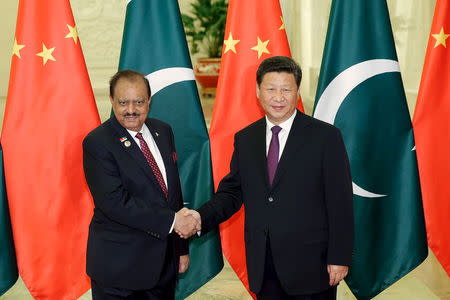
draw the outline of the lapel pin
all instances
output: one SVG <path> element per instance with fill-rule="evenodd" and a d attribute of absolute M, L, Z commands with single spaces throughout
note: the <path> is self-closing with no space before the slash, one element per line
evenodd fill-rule
<path fill-rule="evenodd" d="M 158 131 L 157 133 L 156 131 L 155 134 L 158 138 L 159 134 Z"/>
<path fill-rule="evenodd" d="M 131 142 L 127 140 L 127 141 L 124 142 L 124 144 L 126 147 L 130 147 L 131 146 Z"/>
<path fill-rule="evenodd" d="M 123 142 L 127 140 L 127 137 L 121 137 L 120 140 L 120 142 Z"/>

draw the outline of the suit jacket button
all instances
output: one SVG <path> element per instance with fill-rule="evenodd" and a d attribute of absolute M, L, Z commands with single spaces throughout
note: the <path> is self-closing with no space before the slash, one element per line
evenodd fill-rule
<path fill-rule="evenodd" d="M 270 196 L 268 199 L 269 202 L 273 202 L 274 201 L 273 197 Z"/>

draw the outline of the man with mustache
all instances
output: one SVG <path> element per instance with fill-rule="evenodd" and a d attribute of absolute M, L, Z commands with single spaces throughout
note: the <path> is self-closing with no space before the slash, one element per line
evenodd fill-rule
<path fill-rule="evenodd" d="M 110 99 L 114 115 L 108 120 L 88 134 L 83 143 L 83 152 L 85 176 L 94 200 L 95 208 L 89 230 L 87 254 L 87 273 L 91 278 L 93 299 L 174 299 L 177 272 L 182 274 L 189 266 L 188 244 L 177 235 L 175 231 L 191 234 L 200 229 L 200 225 L 192 216 L 184 216 L 182 208 L 183 204 L 173 133 L 169 125 L 159 120 L 147 118 L 151 99 L 150 84 L 142 74 L 131 70 L 117 72 L 110 80 Z"/>

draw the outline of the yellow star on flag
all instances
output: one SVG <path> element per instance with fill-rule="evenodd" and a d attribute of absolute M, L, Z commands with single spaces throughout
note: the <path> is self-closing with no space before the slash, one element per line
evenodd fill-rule
<path fill-rule="evenodd" d="M 279 30 L 285 30 L 285 26 L 283 17 L 281 16 L 280 15 L 281 23 L 282 23 L 280 27 L 279 26 Z"/>
<path fill-rule="evenodd" d="M 56 61 L 57 60 L 53 57 L 52 53 L 55 49 L 55 47 L 48 49 L 45 45 L 43 42 L 43 47 L 42 52 L 41 52 L 35 55 L 42 57 L 43 59 L 43 65 L 45 65 L 46 64 L 48 60 Z"/>
<path fill-rule="evenodd" d="M 442 26 L 441 29 L 439 33 L 437 34 L 432 34 L 432 35 L 436 40 L 436 42 L 434 48 L 442 44 L 446 49 L 446 40 L 450 35 L 450 34 L 445 34 Z"/>
<path fill-rule="evenodd" d="M 25 45 L 19 45 L 17 42 L 16 38 L 15 37 L 12 53 L 13 57 L 15 55 L 19 58 L 21 58 L 20 51 L 21 49 L 25 47 Z"/>
<path fill-rule="evenodd" d="M 77 44 L 78 38 L 78 33 L 76 27 L 77 26 L 73 26 L 73 27 L 67 24 L 68 30 L 69 28 L 69 33 L 64 37 L 67 38 L 73 38 L 73 39 L 75 43 L 76 44 Z"/>
<path fill-rule="evenodd" d="M 225 47 L 224 54 L 228 52 L 230 50 L 234 52 L 236 55 L 236 47 L 235 49 L 236 44 L 240 42 L 240 40 L 234 40 L 231 32 L 230 32 L 227 40 L 224 41 Z"/>
<path fill-rule="evenodd" d="M 270 40 L 269 40 L 262 42 L 258 36 L 257 39 L 257 45 L 251 48 L 251 50 L 254 50 L 258 52 L 258 59 L 260 58 L 263 53 L 270 54 L 270 53 L 267 48 L 267 46 Z"/>

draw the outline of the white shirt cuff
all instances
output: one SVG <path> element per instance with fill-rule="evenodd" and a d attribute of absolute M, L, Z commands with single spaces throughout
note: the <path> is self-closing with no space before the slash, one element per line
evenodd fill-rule
<path fill-rule="evenodd" d="M 169 234 L 173 232 L 171 231 L 173 231 L 176 219 L 176 213 L 174 216 L 174 219 L 169 231 Z"/>

